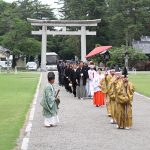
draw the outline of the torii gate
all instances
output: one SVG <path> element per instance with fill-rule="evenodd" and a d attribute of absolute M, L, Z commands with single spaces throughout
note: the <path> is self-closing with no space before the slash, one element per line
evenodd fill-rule
<path fill-rule="evenodd" d="M 102 19 L 90 20 L 40 20 L 28 18 L 27 19 L 31 24 L 33 26 L 42 26 L 42 30 L 36 31 L 32 31 L 32 34 L 35 35 L 42 35 L 42 40 L 41 57 L 41 71 L 46 71 L 46 59 L 47 41 L 47 35 L 80 35 L 81 37 L 81 59 L 82 61 L 86 61 L 86 57 L 85 59 L 86 53 L 86 35 L 96 35 L 96 31 L 90 31 L 86 30 L 86 27 L 89 26 L 97 26 L 97 25 L 101 20 Z M 53 31 L 47 30 L 48 25 L 49 26 L 58 27 L 63 27 L 63 30 L 61 31 Z M 66 28 L 68 27 L 81 27 L 81 30 L 75 31 L 67 31 Z"/>

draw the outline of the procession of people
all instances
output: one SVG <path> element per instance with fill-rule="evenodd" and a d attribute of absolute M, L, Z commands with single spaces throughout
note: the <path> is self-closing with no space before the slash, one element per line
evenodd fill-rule
<path fill-rule="evenodd" d="M 103 70 L 103 72 L 101 68 L 97 68 L 92 61 L 87 63 L 81 61 L 78 63 L 63 61 L 59 61 L 57 66 L 58 70 L 58 77 L 59 85 L 65 87 L 66 91 L 72 94 L 80 100 L 89 99 L 93 100 L 93 105 L 96 107 L 102 107 L 106 105 L 108 118 L 110 116 L 110 124 L 116 124 L 117 129 L 130 129 L 132 126 L 132 104 L 134 92 L 134 87 L 132 83 L 128 79 L 126 67 L 122 72 L 115 72 L 114 68 Z M 48 81 L 50 85 L 46 88 L 44 92 L 44 96 L 43 100 L 41 104 L 43 107 L 43 114 L 45 117 L 45 126 L 53 126 L 59 122 L 57 114 L 57 111 L 59 103 L 59 98 L 55 94 L 53 85 L 55 77 L 53 73 L 48 73 Z M 48 93 L 51 92 L 52 94 Z"/>
<path fill-rule="evenodd" d="M 122 129 L 130 129 L 132 126 L 132 104 L 134 91 L 134 87 L 132 83 L 128 81 L 127 72 L 125 74 L 124 68 L 122 72 L 115 72 L 116 70 L 117 69 L 113 68 L 109 70 L 104 70 L 103 73 L 101 68 L 96 68 L 96 67 L 92 61 L 87 63 L 85 63 L 81 61 L 78 63 L 71 63 L 60 61 L 58 65 L 59 79 L 59 85 L 64 86 L 67 92 L 73 93 L 74 97 L 78 97 L 77 98 L 82 100 L 87 99 L 92 99 L 93 101 L 93 105 L 97 107 L 101 107 L 106 105 L 108 118 L 109 117 L 111 117 L 110 123 L 112 124 L 116 124 L 117 126 L 115 127 Z"/>

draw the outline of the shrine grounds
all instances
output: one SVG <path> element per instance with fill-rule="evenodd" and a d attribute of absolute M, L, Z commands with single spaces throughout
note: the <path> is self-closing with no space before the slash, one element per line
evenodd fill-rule
<path fill-rule="evenodd" d="M 22 128 L 25 121 L 26 115 L 29 109 L 29 107 L 32 101 L 36 88 L 40 74 L 41 73 L 33 72 L 26 72 L 24 73 L 12 74 L 11 72 L 10 74 L 2 73 L 0 75 L 0 150 L 10 150 L 14 148 L 16 146 L 18 137 L 19 137 L 20 129 Z M 150 72 L 137 72 L 136 74 L 132 73 L 129 74 L 129 76 L 130 80 L 134 83 L 136 88 L 136 92 L 138 92 L 145 95 L 150 97 L 150 90 L 149 92 L 150 86 Z"/>
<path fill-rule="evenodd" d="M 136 74 L 132 73 L 129 74 L 129 79 L 134 83 L 136 91 L 137 92 L 146 96 L 150 97 L 150 72 L 137 72 Z"/>
<path fill-rule="evenodd" d="M 17 141 L 16 143 L 18 137 L 20 133 L 20 129 L 22 128 L 25 121 L 26 115 L 28 111 L 33 98 L 39 77 L 39 73 L 19 73 L 15 75 L 16 74 L 7 74 L 1 73 L 0 76 L 0 150 L 9 150 L 13 149 L 16 145 Z"/>

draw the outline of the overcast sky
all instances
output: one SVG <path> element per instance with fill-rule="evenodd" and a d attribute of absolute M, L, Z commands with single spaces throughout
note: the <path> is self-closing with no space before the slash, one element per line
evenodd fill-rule
<path fill-rule="evenodd" d="M 57 1 L 58 0 L 39 0 L 44 4 L 48 4 L 53 6 L 51 7 L 58 7 L 57 4 L 53 3 Z M 7 2 L 12 2 L 16 0 L 3 0 Z"/>
<path fill-rule="evenodd" d="M 54 12 L 56 16 L 58 13 L 57 7 L 58 8 L 60 8 L 60 6 L 55 3 L 57 0 L 40 0 L 43 4 L 47 4 L 51 5 L 52 8 L 56 8 Z M 12 2 L 16 0 L 3 0 L 7 2 Z"/>

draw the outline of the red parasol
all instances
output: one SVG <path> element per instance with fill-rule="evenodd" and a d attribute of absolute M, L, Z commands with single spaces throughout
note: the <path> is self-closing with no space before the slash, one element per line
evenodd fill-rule
<path fill-rule="evenodd" d="M 90 52 L 86 57 L 87 58 L 94 56 L 108 50 L 109 49 L 113 47 L 111 46 L 99 46 L 101 47 L 97 47 Z"/>

